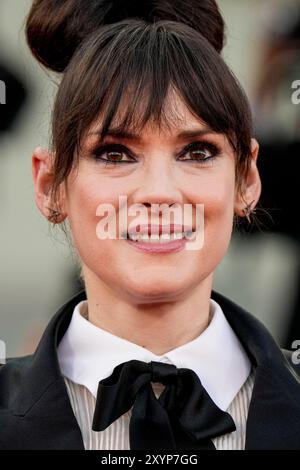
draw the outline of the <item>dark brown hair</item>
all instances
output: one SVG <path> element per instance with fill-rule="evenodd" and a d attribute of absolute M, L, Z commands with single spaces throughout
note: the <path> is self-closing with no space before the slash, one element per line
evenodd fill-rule
<path fill-rule="evenodd" d="M 34 55 L 43 65 L 56 72 L 64 72 L 55 101 L 52 123 L 52 148 L 55 158 L 53 164 L 54 182 L 51 199 L 55 202 L 58 188 L 76 165 L 83 136 L 91 124 L 99 114 L 103 114 L 102 138 L 108 130 L 124 97 L 131 96 L 125 112 L 118 126 L 120 130 L 134 128 L 135 132 L 140 129 L 152 118 L 159 124 L 166 121 L 163 105 L 171 85 L 183 99 L 190 111 L 214 130 L 227 136 L 236 154 L 236 181 L 239 191 L 249 169 L 251 148 L 252 122 L 250 107 L 244 92 L 233 74 L 220 55 L 224 44 L 224 23 L 215 0 L 88 0 L 34 0 L 27 22 L 26 29 L 28 43 Z"/>

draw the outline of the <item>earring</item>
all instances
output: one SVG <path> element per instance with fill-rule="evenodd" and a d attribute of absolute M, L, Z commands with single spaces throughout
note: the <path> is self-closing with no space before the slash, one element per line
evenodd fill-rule
<path fill-rule="evenodd" d="M 50 211 L 50 215 L 48 216 L 48 220 L 53 221 L 55 223 L 56 223 L 58 218 L 61 214 L 60 212 L 49 207 L 46 208 Z"/>
<path fill-rule="evenodd" d="M 253 213 L 253 214 L 257 212 L 255 210 L 251 210 L 252 203 L 256 201 L 254 199 L 251 203 L 247 204 L 243 210 L 244 213 L 247 219 L 249 224 L 251 223 L 250 214 Z"/>

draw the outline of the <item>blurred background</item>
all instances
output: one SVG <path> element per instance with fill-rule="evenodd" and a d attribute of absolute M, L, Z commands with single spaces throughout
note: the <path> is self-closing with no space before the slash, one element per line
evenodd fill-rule
<path fill-rule="evenodd" d="M 300 95 L 296 87 L 300 90 L 300 0 L 218 0 L 227 26 L 227 43 L 223 55 L 244 87 L 250 100 L 255 118 L 255 135 L 261 145 L 258 163 L 262 181 L 262 193 L 255 223 L 249 228 L 244 222 L 235 232 L 227 254 L 215 273 L 214 289 L 229 297 L 261 319 L 282 347 L 291 348 L 293 340 L 300 339 L 300 255 L 298 205 L 298 161 L 300 153 Z M 76 261 L 70 248 L 58 229 L 54 232 L 35 206 L 31 170 L 31 151 L 39 145 L 48 147 L 51 110 L 60 77 L 41 68 L 30 54 L 25 42 L 24 23 L 32 0 L 0 0 L 0 82 L 6 82 L 6 96 L 0 95 L 0 212 L 1 216 L 0 235 L 0 339 L 5 341 L 8 357 L 32 353 L 49 320 L 59 307 L 81 288 Z"/>

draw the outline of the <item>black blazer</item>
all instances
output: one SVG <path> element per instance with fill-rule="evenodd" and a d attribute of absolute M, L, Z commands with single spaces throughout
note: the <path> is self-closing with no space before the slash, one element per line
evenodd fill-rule
<path fill-rule="evenodd" d="M 86 291 L 82 290 L 62 306 L 51 320 L 44 333 L 35 353 L 24 357 L 7 360 L 7 364 L 0 366 L 0 449 L 45 449 L 84 449 L 81 433 L 72 409 L 63 377 L 60 372 L 57 356 L 57 346 L 69 325 L 75 305 L 86 298 Z M 216 291 L 212 290 L 211 297 L 220 304 L 227 319 L 242 343 L 256 369 L 254 387 L 247 420 L 245 449 L 300 449 L 300 367 L 292 364 L 291 353 L 283 352 L 262 324 L 244 309 Z M 222 352 L 222 343 L 216 346 Z"/>

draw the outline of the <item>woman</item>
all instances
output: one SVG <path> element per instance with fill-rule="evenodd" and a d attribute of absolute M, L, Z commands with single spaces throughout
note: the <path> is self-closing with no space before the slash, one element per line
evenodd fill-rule
<path fill-rule="evenodd" d="M 286 358 L 263 325 L 241 307 L 212 289 L 214 271 L 226 253 L 234 225 L 240 216 L 249 218 L 260 197 L 261 184 L 257 168 L 258 144 L 254 138 L 249 104 L 240 86 L 220 56 L 224 41 L 224 24 L 215 1 L 131 1 L 35 0 L 27 21 L 27 39 L 33 53 L 42 64 L 54 71 L 63 73 L 53 111 L 53 144 L 51 150 L 36 148 L 32 160 L 36 203 L 42 214 L 70 234 L 80 263 L 84 289 L 62 306 L 50 322 L 33 356 L 10 360 L 1 369 L 1 411 L 0 448 L 7 449 L 300 449 L 300 384 L 291 360 Z M 176 222 L 168 223 L 163 219 L 173 211 Z M 139 218 L 133 209 L 141 208 Z"/>

